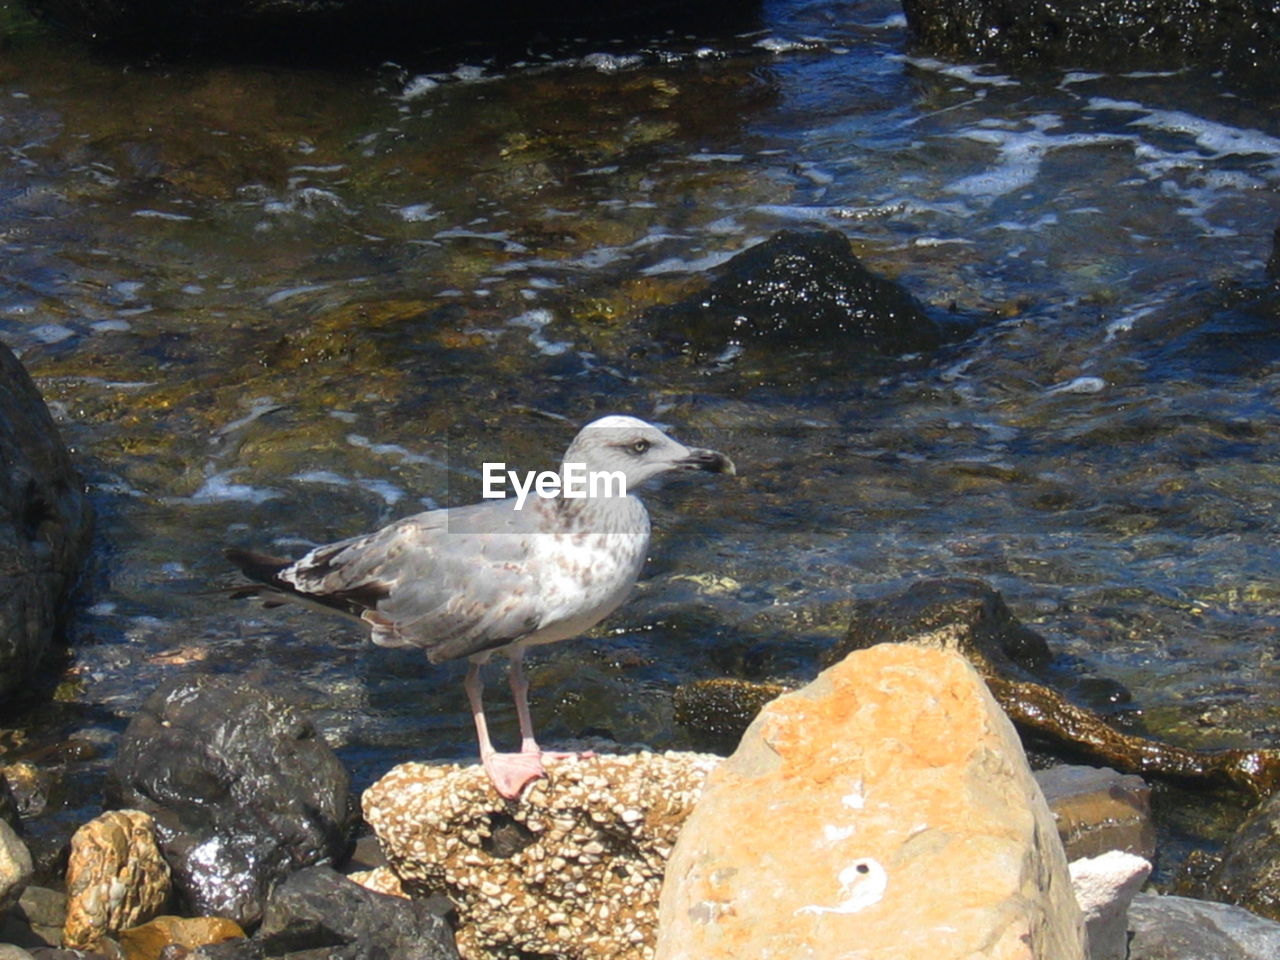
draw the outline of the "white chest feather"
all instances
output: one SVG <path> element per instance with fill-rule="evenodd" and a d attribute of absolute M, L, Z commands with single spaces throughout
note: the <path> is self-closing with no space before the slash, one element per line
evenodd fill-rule
<path fill-rule="evenodd" d="M 649 519 L 643 505 L 633 498 L 614 502 L 618 508 L 609 517 L 586 521 L 574 532 L 545 533 L 535 537 L 534 549 L 541 574 L 538 586 L 544 626 L 524 642 L 532 644 L 552 642 L 577 635 L 604 619 L 626 599 L 639 574 L 647 555 L 649 539 Z"/>

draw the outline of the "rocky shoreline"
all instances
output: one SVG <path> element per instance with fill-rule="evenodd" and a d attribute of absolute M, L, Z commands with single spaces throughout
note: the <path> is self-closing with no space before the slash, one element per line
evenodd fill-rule
<path fill-rule="evenodd" d="M 183 673 L 151 694 L 116 746 L 102 814 L 75 830 L 63 850 L 30 852 L 23 825 L 41 816 L 39 765 L 0 767 L 0 957 L 4 960 L 316 957 L 493 958 L 652 958 L 827 954 L 833 943 L 860 942 L 867 957 L 1004 956 L 1120 958 L 1269 957 L 1280 949 L 1277 763 L 1271 750 L 1200 753 L 1142 738 L 1068 702 L 1042 674 L 1053 657 L 1045 640 L 1016 620 L 996 591 L 976 580 L 934 580 L 856 608 L 845 639 L 828 652 L 825 672 L 802 689 L 716 679 L 676 692 L 684 723 L 741 741 L 731 757 L 638 750 L 558 763 L 516 802 L 497 797 L 479 767 L 406 763 L 365 791 L 360 814 L 347 772 L 308 716 L 285 692 L 229 676 Z M 30 442 L 10 446 L 7 492 L 46 506 L 24 529 L 30 542 L 69 545 L 27 554 L 64 556 L 62 566 L 26 576 L 50 597 L 65 595 L 87 537 L 87 512 L 47 414 L 16 359 L 5 353 L 7 383 L 35 402 L 4 407 L 0 437 L 39 437 L 42 462 L 18 455 Z M 1149 785 L 1138 775 L 1186 781 L 1240 803 L 1261 799 L 1219 856 L 1194 856 L 1176 888 L 1195 897 L 1140 892 L 1156 854 Z M 1032 770 L 1014 726 L 1026 739 L 1096 764 Z M 39 656 L 7 675 L 14 688 L 40 674 Z M 57 610 L 48 602 L 40 636 L 51 636 Z M 51 478 L 57 497 L 36 494 L 39 478 Z"/>
<path fill-rule="evenodd" d="M 774 949 L 823 957 L 832 943 L 862 942 L 869 957 L 1004 956 L 1119 958 L 1268 957 L 1280 946 L 1280 923 L 1223 903 L 1139 891 L 1155 851 L 1148 788 L 1140 778 L 1097 767 L 1059 766 L 1033 774 L 1011 723 L 963 655 L 910 643 L 884 643 L 853 652 L 809 684 L 766 705 L 728 760 L 705 754 L 639 752 L 560 761 L 516 802 L 499 798 L 478 766 L 402 763 L 363 794 L 363 821 L 372 832 L 356 845 L 345 775 L 313 728 L 280 697 L 242 680 L 191 677 L 157 693 L 126 735 L 114 773 L 116 798 L 147 808 L 108 810 L 71 839 L 64 891 L 34 884 L 19 821 L 0 826 L 5 960 L 84 958 L 240 958 L 380 955 L 410 958 L 753 957 Z M 182 719 L 154 722 L 153 705 L 181 704 Z"/>

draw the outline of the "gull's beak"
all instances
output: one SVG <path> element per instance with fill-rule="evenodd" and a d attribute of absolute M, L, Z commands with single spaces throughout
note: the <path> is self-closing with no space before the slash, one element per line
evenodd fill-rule
<path fill-rule="evenodd" d="M 724 454 L 713 450 L 696 448 L 688 450 L 687 455 L 673 462 L 679 469 L 688 470 L 697 470 L 728 475 L 732 476 L 736 474 L 735 466 L 732 460 Z"/>

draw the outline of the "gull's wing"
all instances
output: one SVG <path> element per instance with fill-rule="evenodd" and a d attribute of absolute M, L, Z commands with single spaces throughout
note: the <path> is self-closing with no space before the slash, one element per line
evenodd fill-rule
<path fill-rule="evenodd" d="M 386 646 L 420 646 L 433 662 L 468 656 L 507 645 L 538 630 L 543 622 L 536 573 L 529 565 L 534 536 L 532 512 L 514 511 L 508 501 L 491 501 L 460 508 L 431 511 L 406 518 L 376 532 L 316 548 L 296 562 L 279 570 L 274 583 L 301 596 L 355 613 L 371 625 L 373 642 Z"/>

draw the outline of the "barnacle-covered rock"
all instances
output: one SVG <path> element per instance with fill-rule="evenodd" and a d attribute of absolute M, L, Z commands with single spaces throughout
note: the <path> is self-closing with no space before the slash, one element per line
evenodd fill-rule
<path fill-rule="evenodd" d="M 168 899 L 170 888 L 169 870 L 157 846 L 153 819 L 147 814 L 133 809 L 105 813 L 81 827 L 73 836 L 67 875 L 68 901 L 64 940 L 66 946 L 76 948 L 89 947 L 105 936 L 148 921 L 159 913 Z"/>
<path fill-rule="evenodd" d="M 639 960 L 652 956 L 659 896 L 667 857 L 717 757 L 687 753 L 645 754 L 548 761 L 549 778 L 535 782 L 517 803 L 504 800 L 495 791 L 481 768 L 409 763 L 394 768 L 364 794 L 364 814 L 384 846 L 391 868 L 412 895 L 444 893 L 456 904 L 460 920 L 457 945 L 465 958 L 559 957 L 569 960 Z"/>

